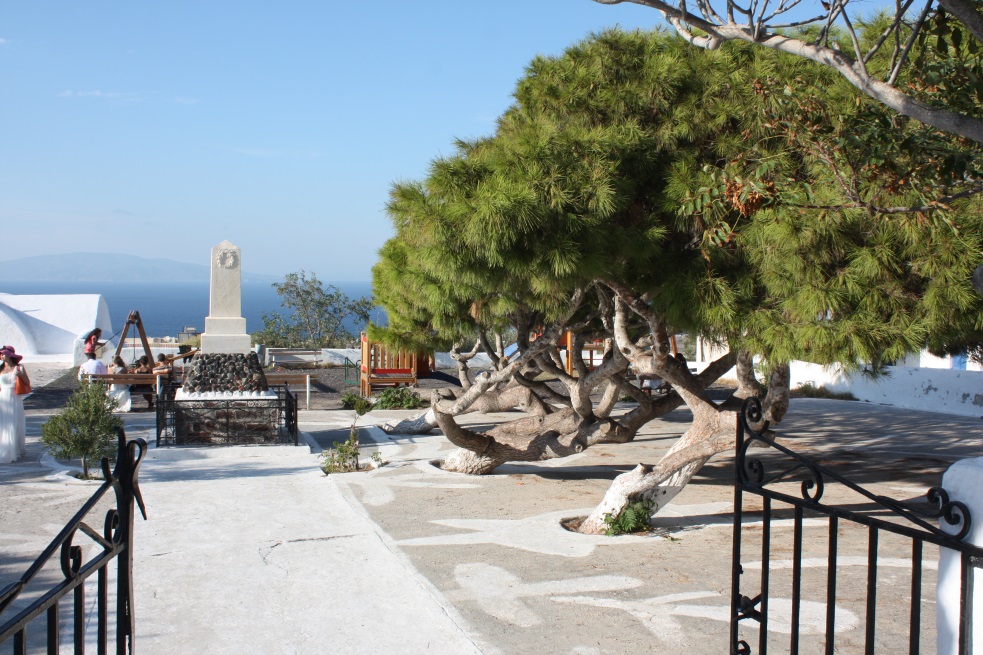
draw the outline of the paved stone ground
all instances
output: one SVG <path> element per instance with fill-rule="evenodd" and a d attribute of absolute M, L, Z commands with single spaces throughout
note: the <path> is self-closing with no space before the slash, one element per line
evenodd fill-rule
<path fill-rule="evenodd" d="M 430 463 L 453 450 L 440 434 L 391 439 L 376 428 L 366 430 L 390 465 L 376 471 L 335 476 L 471 626 L 470 630 L 489 653 L 726 653 L 733 501 L 732 458 L 721 456 L 706 467 L 659 519 L 657 532 L 647 536 L 593 537 L 568 533 L 559 521 L 588 513 L 615 476 L 640 462 L 657 460 L 686 425 L 688 412 L 679 410 L 648 426 L 633 444 L 601 446 L 564 460 L 504 466 L 494 475 L 477 478 L 443 472 Z M 879 493 L 902 499 L 918 499 L 936 483 L 952 460 L 977 454 L 983 441 L 983 422 L 846 402 L 796 399 L 781 432 L 784 444 L 806 450 Z M 845 526 L 840 529 L 840 593 L 838 635 L 840 652 L 862 651 L 867 530 Z M 907 634 L 888 635 L 888 627 L 906 625 L 911 546 L 883 536 L 878 592 L 886 606 L 879 620 L 881 652 L 902 651 L 907 645 Z M 803 652 L 818 652 L 825 620 L 826 522 L 807 518 L 804 584 L 808 622 Z M 787 648 L 790 588 L 791 512 L 776 507 L 772 587 L 772 645 L 779 653 Z M 323 416 L 324 424 L 306 423 L 305 428 L 324 446 L 347 435 L 348 418 Z M 747 571 L 760 559 L 760 523 L 752 514 L 745 546 Z M 825 497 L 858 510 L 870 509 L 864 500 L 832 484 Z M 925 649 L 931 652 L 934 602 L 924 604 Z M 466 416 L 464 422 L 480 427 L 510 418 L 514 415 Z M 933 554 L 926 553 L 925 585 L 934 585 Z M 760 510 L 760 501 L 748 497 L 747 510 Z"/>
<path fill-rule="evenodd" d="M 687 412 L 680 409 L 647 427 L 634 444 L 601 446 L 565 460 L 504 466 L 494 475 L 477 478 L 443 472 L 430 463 L 452 450 L 441 434 L 390 438 L 371 425 L 405 413 L 374 412 L 359 420 L 364 435 L 390 464 L 378 470 L 325 477 L 316 470 L 317 457 L 294 454 L 243 459 L 147 460 L 141 472 L 151 521 L 138 523 L 136 614 L 144 653 L 482 652 L 487 653 L 726 653 L 733 495 L 731 456 L 714 459 L 666 511 L 654 533 L 642 536 L 592 537 L 566 532 L 559 520 L 585 514 L 599 499 L 613 477 L 640 461 L 654 461 L 686 426 Z M 954 459 L 978 455 L 983 441 L 983 421 L 839 401 L 798 399 L 781 427 L 782 442 L 809 452 L 875 491 L 900 499 L 920 498 Z M 21 571 L 93 490 L 93 486 L 56 473 L 37 441 L 43 414 L 29 416 L 28 457 L 0 469 L 0 588 Z M 863 636 L 862 588 L 866 577 L 866 531 L 842 527 L 837 651 L 859 652 Z M 878 595 L 887 602 L 879 621 L 879 652 L 902 652 L 906 636 L 888 636 L 889 628 L 906 624 L 910 547 L 885 537 L 881 542 Z M 826 523 L 806 518 L 806 652 L 819 652 L 824 613 Z M 790 522 L 775 526 L 772 571 L 772 650 L 787 650 Z M 346 437 L 353 413 L 323 410 L 301 413 L 301 428 L 323 447 Z M 748 594 L 758 574 L 755 517 L 748 518 L 745 565 Z M 133 413 L 125 418 L 129 435 L 150 434 L 153 416 Z M 923 652 L 932 652 L 933 603 L 925 602 Z M 831 484 L 825 497 L 862 510 L 868 506 Z M 481 428 L 517 415 L 468 415 L 463 422 Z M 926 549 L 926 589 L 934 585 L 933 551 Z M 744 507 L 754 511 L 761 503 L 749 498 Z"/>

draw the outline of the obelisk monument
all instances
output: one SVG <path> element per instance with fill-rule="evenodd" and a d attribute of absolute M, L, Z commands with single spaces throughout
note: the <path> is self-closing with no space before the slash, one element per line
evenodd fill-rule
<path fill-rule="evenodd" d="M 212 248 L 210 264 L 210 291 L 209 314 L 205 319 L 205 330 L 201 337 L 201 352 L 205 354 L 210 353 L 238 353 L 247 354 L 250 350 L 250 337 L 246 331 L 246 321 L 241 315 L 241 252 L 238 247 L 226 240 Z"/>

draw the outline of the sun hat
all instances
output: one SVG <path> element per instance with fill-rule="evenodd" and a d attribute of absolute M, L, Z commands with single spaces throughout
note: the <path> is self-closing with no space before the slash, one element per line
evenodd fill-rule
<path fill-rule="evenodd" d="M 23 358 L 22 356 L 16 354 L 14 348 L 10 346 L 3 346 L 0 350 L 0 356 L 6 357 L 10 357 L 14 362 L 14 364 L 18 364 Z"/>

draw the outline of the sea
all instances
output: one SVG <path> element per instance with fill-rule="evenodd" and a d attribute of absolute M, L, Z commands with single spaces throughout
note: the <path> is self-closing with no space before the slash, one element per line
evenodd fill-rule
<path fill-rule="evenodd" d="M 0 292 L 19 295 L 56 294 L 101 294 L 107 302 L 114 332 L 121 330 L 131 310 L 138 310 L 148 337 L 176 337 L 188 327 L 195 327 L 199 333 L 204 332 L 204 321 L 209 309 L 209 286 L 207 282 L 166 283 L 156 282 L 34 282 L 22 281 L 6 282 L 0 281 Z M 282 307 L 280 298 L 270 283 L 243 282 L 241 298 L 242 315 L 246 320 L 247 333 L 263 329 L 262 314 L 276 312 L 288 314 L 288 310 Z M 372 295 L 371 282 L 324 282 L 335 286 L 352 299 Z M 387 316 L 382 308 L 375 308 L 370 319 L 375 323 L 385 325 Z M 346 327 L 356 335 L 364 326 L 348 320 Z"/>

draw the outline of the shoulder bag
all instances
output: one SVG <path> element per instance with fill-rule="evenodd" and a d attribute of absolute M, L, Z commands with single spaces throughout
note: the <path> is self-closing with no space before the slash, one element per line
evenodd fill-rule
<path fill-rule="evenodd" d="M 26 395 L 32 393 L 32 389 L 30 384 L 25 382 L 17 374 L 15 377 L 15 384 L 14 391 L 15 395 Z"/>

